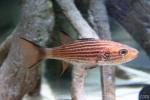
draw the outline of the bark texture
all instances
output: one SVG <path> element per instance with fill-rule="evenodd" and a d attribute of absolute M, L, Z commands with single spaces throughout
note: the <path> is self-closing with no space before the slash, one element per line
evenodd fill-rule
<path fill-rule="evenodd" d="M 77 64 L 74 68 L 72 75 L 72 85 L 71 90 L 72 100 L 88 100 L 85 93 L 85 80 L 87 72 L 87 70 L 85 70 L 85 66 L 78 65 Z M 80 68 L 75 68 L 75 67 L 79 67 Z"/>
<path fill-rule="evenodd" d="M 50 5 L 48 0 L 21 0 L 25 2 L 23 2 L 22 14 L 20 22 L 17 26 L 15 30 L 14 29 L 13 34 L 15 34 L 14 38 L 12 39 L 11 46 L 8 53 L 7 57 L 4 61 L 0 69 L 0 100 L 21 100 L 24 95 L 29 92 L 34 91 L 34 89 L 38 83 L 37 83 L 39 79 L 38 65 L 31 67 L 33 68 L 28 68 L 27 64 L 26 66 L 27 61 L 25 61 L 26 57 L 24 54 L 28 52 L 24 52 L 23 46 L 19 40 L 19 36 L 23 37 L 27 39 L 35 42 L 38 44 L 43 46 L 47 40 L 48 34 L 48 29 L 53 25 L 52 20 L 53 19 L 52 16 L 49 11 L 50 9 Z M 35 58 L 29 57 L 27 58 L 29 59 L 33 59 Z"/>

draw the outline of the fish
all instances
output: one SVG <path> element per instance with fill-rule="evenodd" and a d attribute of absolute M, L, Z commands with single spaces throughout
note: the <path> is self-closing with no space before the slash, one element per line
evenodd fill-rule
<path fill-rule="evenodd" d="M 116 65 L 128 62 L 135 59 L 139 55 L 139 51 L 136 49 L 127 45 L 118 42 L 107 40 L 102 40 L 91 38 L 85 38 L 76 40 L 69 43 L 63 44 L 59 46 L 51 48 L 42 47 L 24 38 L 20 37 L 19 39 L 20 47 L 23 49 L 21 49 L 28 66 L 30 67 L 38 63 L 43 60 L 50 59 L 54 59 L 64 61 L 71 64 L 75 64 L 92 65 Z"/>

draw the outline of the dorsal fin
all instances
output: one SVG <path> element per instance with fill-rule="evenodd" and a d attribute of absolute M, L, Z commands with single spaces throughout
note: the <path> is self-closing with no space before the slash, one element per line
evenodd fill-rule
<path fill-rule="evenodd" d="M 81 40 L 82 41 L 86 41 L 97 40 L 94 38 L 80 38 L 82 39 L 76 39 L 80 41 Z"/>
<path fill-rule="evenodd" d="M 59 32 L 60 36 L 60 40 L 57 40 L 55 36 L 56 35 L 51 35 L 50 40 L 51 38 L 51 42 L 57 44 L 57 45 L 64 44 L 68 43 L 69 41 L 69 43 L 75 40 L 66 33 L 67 32 L 61 31 Z"/>
<path fill-rule="evenodd" d="M 66 33 L 67 32 L 62 31 L 60 32 L 61 42 L 62 44 L 66 44 L 66 43 L 74 41 L 75 40 Z"/>

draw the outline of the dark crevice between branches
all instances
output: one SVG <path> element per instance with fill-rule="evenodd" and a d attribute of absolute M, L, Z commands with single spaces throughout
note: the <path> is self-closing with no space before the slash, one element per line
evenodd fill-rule
<path fill-rule="evenodd" d="M 109 12 L 109 15 L 119 22 L 133 37 L 144 49 L 150 58 L 150 55 L 150 24 L 150 5 L 148 0 L 122 0 L 120 3 L 120 0 L 107 0 L 106 5 L 107 3 L 107 8 Z"/>

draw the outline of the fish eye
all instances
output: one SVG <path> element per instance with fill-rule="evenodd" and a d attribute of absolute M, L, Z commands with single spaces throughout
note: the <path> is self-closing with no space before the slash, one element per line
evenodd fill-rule
<path fill-rule="evenodd" d="M 124 56 L 125 55 L 128 53 L 128 50 L 124 49 L 121 49 L 119 52 L 119 54 Z"/>

